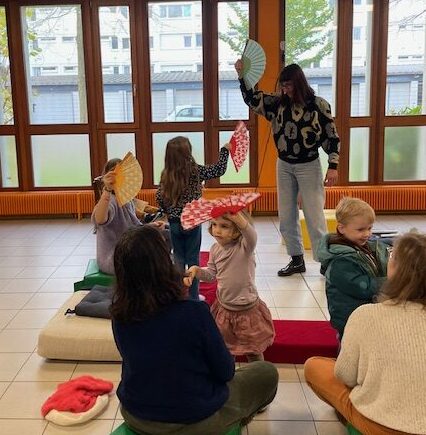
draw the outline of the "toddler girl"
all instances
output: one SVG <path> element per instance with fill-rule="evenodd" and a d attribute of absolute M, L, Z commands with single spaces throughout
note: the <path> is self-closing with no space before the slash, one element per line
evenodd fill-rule
<path fill-rule="evenodd" d="M 249 362 L 263 359 L 263 351 L 273 343 L 275 334 L 271 314 L 265 303 L 259 298 L 255 284 L 255 264 L 254 251 L 257 239 L 257 233 L 241 211 L 236 214 L 226 213 L 222 216 L 211 220 L 209 229 L 210 233 L 217 241 L 211 248 L 207 267 L 194 266 L 188 269 L 189 279 L 196 277 L 203 281 L 211 282 L 218 279 L 217 299 L 212 306 L 211 311 L 232 355 L 246 355 Z"/>

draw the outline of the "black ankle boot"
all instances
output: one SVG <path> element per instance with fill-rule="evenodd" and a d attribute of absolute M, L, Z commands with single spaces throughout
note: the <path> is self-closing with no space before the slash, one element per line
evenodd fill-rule
<path fill-rule="evenodd" d="M 306 271 L 303 255 L 298 255 L 300 256 L 293 256 L 292 255 L 291 260 L 287 266 L 279 270 L 277 274 L 281 277 L 285 276 L 289 276 L 294 274 L 297 273 L 301 273 Z"/>

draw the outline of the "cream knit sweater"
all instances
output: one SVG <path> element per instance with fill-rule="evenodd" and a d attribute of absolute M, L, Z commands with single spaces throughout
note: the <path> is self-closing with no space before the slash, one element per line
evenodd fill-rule
<path fill-rule="evenodd" d="M 420 304 L 412 303 L 401 305 L 392 305 L 389 301 L 378 304 L 370 304 L 359 307 L 351 315 L 345 328 L 341 351 L 336 361 L 335 376 L 352 389 L 350 399 L 356 409 L 367 418 L 392 429 L 414 434 L 426 434 L 426 310 Z"/>

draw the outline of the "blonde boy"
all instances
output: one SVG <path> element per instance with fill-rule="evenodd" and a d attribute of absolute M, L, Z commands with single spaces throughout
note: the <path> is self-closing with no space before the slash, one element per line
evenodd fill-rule
<path fill-rule="evenodd" d="M 380 287 L 386 279 L 388 255 L 388 245 L 378 240 L 371 240 L 372 229 L 375 219 L 375 212 L 369 204 L 357 198 L 344 197 L 336 207 L 336 216 L 337 224 L 336 233 L 326 235 L 322 238 L 318 251 L 319 260 L 325 273 L 326 283 L 326 292 L 331 325 L 337 330 L 339 339 L 342 338 L 347 319 L 356 308 L 364 304 L 373 302 Z"/>

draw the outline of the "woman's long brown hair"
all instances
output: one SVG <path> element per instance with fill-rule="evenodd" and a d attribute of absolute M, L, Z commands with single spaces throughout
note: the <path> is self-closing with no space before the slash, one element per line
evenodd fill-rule
<path fill-rule="evenodd" d="M 379 301 L 390 300 L 396 303 L 404 303 L 409 301 L 419 303 L 426 307 L 426 234 L 407 233 L 396 240 L 392 253 L 392 258 L 395 268 L 393 275 L 385 283 L 382 288 Z"/>
<path fill-rule="evenodd" d="M 176 206 L 181 196 L 189 184 L 190 178 L 197 174 L 197 165 L 192 155 L 192 147 L 187 137 L 179 136 L 168 141 L 165 154 L 165 165 L 161 174 L 161 178 L 160 182 L 165 202 L 173 206 Z"/>
<path fill-rule="evenodd" d="M 122 236 L 115 247 L 114 258 L 114 264 L 116 275 L 116 286 L 110 311 L 113 319 L 123 322 L 140 321 L 153 314 L 163 308 L 180 300 L 184 299 L 182 274 L 175 267 L 170 256 L 169 248 L 163 236 L 157 228 L 150 224 L 128 229 Z"/>
<path fill-rule="evenodd" d="M 291 64 L 282 69 L 279 78 L 279 83 L 282 84 L 285 82 L 291 81 L 293 85 L 293 94 L 292 101 L 296 104 L 305 105 L 311 100 L 315 97 L 315 92 L 309 85 L 306 78 L 304 73 L 300 66 L 296 64 Z"/>

